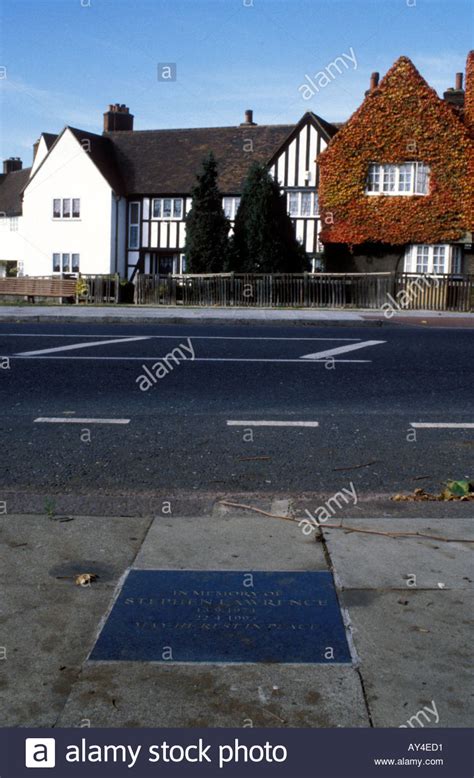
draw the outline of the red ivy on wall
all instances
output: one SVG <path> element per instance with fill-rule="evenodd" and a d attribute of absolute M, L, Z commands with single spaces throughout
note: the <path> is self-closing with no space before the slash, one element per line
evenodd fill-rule
<path fill-rule="evenodd" d="M 432 243 L 460 239 L 472 223 L 473 181 L 467 171 L 472 160 L 473 146 L 467 130 L 455 108 L 445 103 L 428 85 L 408 58 L 402 56 L 388 72 L 378 88 L 372 91 L 318 159 L 321 171 L 319 195 L 323 242 L 357 245 L 368 242 L 398 245 L 409 243 Z M 419 196 L 366 196 L 365 191 L 369 163 L 398 163 L 406 161 L 419 161 L 429 165 L 431 170 L 429 195 Z"/>

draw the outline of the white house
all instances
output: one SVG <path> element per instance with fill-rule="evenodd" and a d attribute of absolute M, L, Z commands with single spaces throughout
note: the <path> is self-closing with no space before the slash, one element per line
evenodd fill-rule
<path fill-rule="evenodd" d="M 319 175 L 316 157 L 327 145 L 338 128 L 307 112 L 296 125 L 257 125 L 250 110 L 246 111 L 244 122 L 234 127 L 134 131 L 134 118 L 125 105 L 114 104 L 104 113 L 104 133 L 99 135 L 67 126 L 58 136 L 44 133 L 34 146 L 34 157 L 31 169 L 21 169 L 21 161 L 15 158 L 4 162 L 4 175 L 0 177 L 0 260 L 16 261 L 20 274 L 34 275 L 119 273 L 123 277 L 133 278 L 137 271 L 151 273 L 184 272 L 185 218 L 191 207 L 191 191 L 204 156 L 212 150 L 217 160 L 224 211 L 232 223 L 235 218 L 246 174 L 251 163 L 257 161 L 265 164 L 287 194 L 289 211 L 298 237 L 316 268 L 322 247 L 319 241 L 319 214 L 317 192 Z"/>

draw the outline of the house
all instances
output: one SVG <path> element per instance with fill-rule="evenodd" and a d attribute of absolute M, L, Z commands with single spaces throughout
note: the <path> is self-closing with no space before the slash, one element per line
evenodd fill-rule
<path fill-rule="evenodd" d="M 191 191 L 204 157 L 212 150 L 217 160 L 224 210 L 232 225 L 237 211 L 244 181 L 250 165 L 254 160 L 266 164 L 287 195 L 288 208 L 298 236 L 315 268 L 323 248 L 319 240 L 320 222 L 317 192 L 319 171 L 315 156 L 326 147 L 338 128 L 308 111 L 296 125 L 259 125 L 254 122 L 252 110 L 246 110 L 244 122 L 234 127 L 134 131 L 134 117 L 124 104 L 114 104 L 104 114 L 104 130 L 102 136 L 67 126 L 58 136 L 44 133 L 35 144 L 32 168 L 21 170 L 21 160 L 9 160 L 0 184 L 0 217 L 0 259 L 15 259 L 24 275 L 87 274 L 117 273 L 132 280 L 136 273 L 180 273 L 185 271 L 185 218 L 191 207 Z"/>
<path fill-rule="evenodd" d="M 372 74 L 371 85 L 362 104 L 318 158 L 321 179 L 319 193 L 322 218 L 321 238 L 325 246 L 328 271 L 401 271 L 421 273 L 474 273 L 473 235 L 474 225 L 474 147 L 474 52 L 470 52 L 467 63 L 465 93 L 463 89 L 463 74 L 457 74 L 455 88 L 445 91 L 443 100 L 430 88 L 408 57 L 400 57 L 380 82 L 378 73 Z"/>

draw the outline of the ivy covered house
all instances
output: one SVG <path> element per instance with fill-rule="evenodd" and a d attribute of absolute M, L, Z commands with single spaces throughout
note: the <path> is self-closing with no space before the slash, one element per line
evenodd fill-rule
<path fill-rule="evenodd" d="M 463 88 L 463 74 L 457 73 L 455 88 L 445 91 L 443 100 L 430 88 L 408 57 L 400 57 L 379 84 L 378 74 L 374 73 L 365 100 L 318 158 L 320 169 L 320 206 L 322 222 L 320 237 L 326 248 L 326 269 L 330 271 L 400 271 L 422 273 L 474 273 L 473 233 L 474 225 L 474 52 L 470 52 L 467 62 L 465 92 Z"/>

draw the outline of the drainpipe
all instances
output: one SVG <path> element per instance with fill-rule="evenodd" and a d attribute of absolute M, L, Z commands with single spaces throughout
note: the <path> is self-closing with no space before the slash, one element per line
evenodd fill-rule
<path fill-rule="evenodd" d="M 120 196 L 115 196 L 115 253 L 114 266 L 115 274 L 119 273 L 118 272 L 118 209 L 119 203 L 123 197 Z"/>

